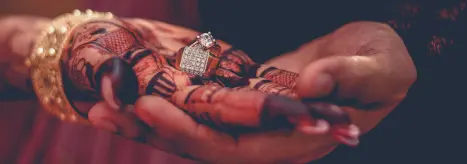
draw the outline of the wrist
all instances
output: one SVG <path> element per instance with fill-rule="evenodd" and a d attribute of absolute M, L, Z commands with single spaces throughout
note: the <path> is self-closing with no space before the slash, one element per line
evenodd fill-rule
<path fill-rule="evenodd" d="M 50 21 L 48 19 L 36 17 L 18 16 L 10 16 L 6 17 L 0 18 L 0 25 L 2 28 L 0 31 L 0 69 L 1 67 L 0 78 L 3 79 L 0 84 L 0 91 L 3 92 L 11 92 L 9 91 L 22 92 L 28 94 L 33 93 L 30 84 L 29 71 L 27 66 L 24 61 L 30 54 L 32 45 L 36 38 L 43 24 L 44 24 Z"/>

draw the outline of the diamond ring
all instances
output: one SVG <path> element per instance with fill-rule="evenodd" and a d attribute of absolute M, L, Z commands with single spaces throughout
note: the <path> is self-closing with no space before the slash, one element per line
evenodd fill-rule
<path fill-rule="evenodd" d="M 214 73 L 216 68 L 219 61 L 218 57 L 221 50 L 220 46 L 216 42 L 216 41 L 213 37 L 209 31 L 208 33 L 204 33 L 198 36 L 196 40 L 191 44 L 185 47 L 181 48 L 177 55 L 176 64 L 177 69 L 190 74 L 204 77 L 208 77 Z"/>

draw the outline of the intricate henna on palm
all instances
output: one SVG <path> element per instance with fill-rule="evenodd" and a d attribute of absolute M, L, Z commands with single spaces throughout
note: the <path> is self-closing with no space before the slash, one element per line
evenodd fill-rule
<path fill-rule="evenodd" d="M 215 78 L 211 81 L 204 81 L 195 76 L 189 75 L 178 70 L 171 66 L 171 52 L 177 48 L 165 47 L 151 34 L 147 34 L 148 30 L 142 32 L 140 25 L 118 20 L 90 22 L 75 29 L 68 50 L 68 55 L 63 60 L 67 76 L 76 88 L 88 92 L 97 96 L 101 90 L 101 80 L 105 75 L 112 78 L 112 87 L 116 100 L 121 105 L 133 103 L 139 95 L 156 95 L 165 98 L 184 110 L 201 123 L 221 129 L 243 128 L 256 130 L 274 128 L 291 125 L 290 120 L 307 119 L 312 121 L 311 114 L 320 113 L 318 108 L 308 107 L 298 101 L 291 100 L 297 96 L 293 89 L 298 74 L 285 71 L 256 64 L 242 51 L 233 49 L 224 52 Z M 340 122 L 335 123 L 349 123 L 348 115 L 338 115 Z M 331 114 L 322 116 L 325 120 L 335 116 Z M 181 37 L 179 44 L 186 40 Z M 170 52 L 162 55 L 158 52 Z M 79 111 L 84 114 L 88 111 Z"/>

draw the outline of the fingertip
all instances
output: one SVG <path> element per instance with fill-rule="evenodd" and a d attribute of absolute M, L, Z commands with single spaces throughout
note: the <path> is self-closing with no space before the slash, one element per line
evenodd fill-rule
<path fill-rule="evenodd" d="M 323 134 L 328 132 L 330 128 L 330 124 L 327 121 L 323 120 L 317 120 L 315 124 L 316 125 L 299 125 L 298 128 L 302 133 L 310 135 Z"/>
<path fill-rule="evenodd" d="M 360 136 L 361 133 L 359 128 L 354 124 L 350 124 L 352 125 L 349 125 L 349 135 L 352 136 L 356 137 Z"/>
<path fill-rule="evenodd" d="M 98 67 L 97 71 L 95 74 L 96 79 L 96 83 L 100 85 L 96 88 L 102 88 L 103 83 L 110 83 L 106 87 L 106 91 L 104 93 L 108 102 L 110 102 L 114 108 L 116 103 L 119 109 L 121 105 L 134 104 L 138 97 L 138 84 L 136 75 L 131 66 L 124 60 L 118 57 L 113 57 L 108 59 Z M 108 91 L 112 91 L 110 95 Z"/>
<path fill-rule="evenodd" d="M 333 90 L 335 86 L 335 81 L 332 75 L 327 72 L 326 71 L 323 67 L 320 67 L 320 65 L 315 65 L 311 64 L 305 68 L 300 74 L 299 78 L 297 80 L 296 90 L 298 94 L 302 97 L 311 98 L 317 98 L 329 95 Z"/>
<path fill-rule="evenodd" d="M 91 108 L 88 114 L 88 118 L 92 125 L 100 129 L 107 130 L 112 132 L 116 132 L 118 130 L 117 125 L 116 125 L 111 121 L 105 118 L 111 117 L 109 111 L 110 108 L 106 102 L 98 102 Z"/>
<path fill-rule="evenodd" d="M 347 137 L 340 135 L 333 135 L 336 140 L 343 144 L 348 145 L 346 146 L 356 147 L 360 142 L 358 138 L 353 138 Z"/>

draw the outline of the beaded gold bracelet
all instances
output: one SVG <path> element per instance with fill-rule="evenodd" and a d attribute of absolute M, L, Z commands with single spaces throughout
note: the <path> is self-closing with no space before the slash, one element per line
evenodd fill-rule
<path fill-rule="evenodd" d="M 39 101 L 44 109 L 50 113 L 65 121 L 88 123 L 89 121 L 78 114 L 70 103 L 64 91 L 62 75 L 60 66 L 60 62 L 63 52 L 64 47 L 69 42 L 71 31 L 80 24 L 93 20 L 106 20 L 114 18 L 113 14 L 107 13 L 95 12 L 91 10 L 87 10 L 83 12 L 76 10 L 74 12 L 62 15 L 54 19 L 43 31 L 37 39 L 33 48 L 32 53 L 26 62 L 30 69 L 33 88 Z"/>

